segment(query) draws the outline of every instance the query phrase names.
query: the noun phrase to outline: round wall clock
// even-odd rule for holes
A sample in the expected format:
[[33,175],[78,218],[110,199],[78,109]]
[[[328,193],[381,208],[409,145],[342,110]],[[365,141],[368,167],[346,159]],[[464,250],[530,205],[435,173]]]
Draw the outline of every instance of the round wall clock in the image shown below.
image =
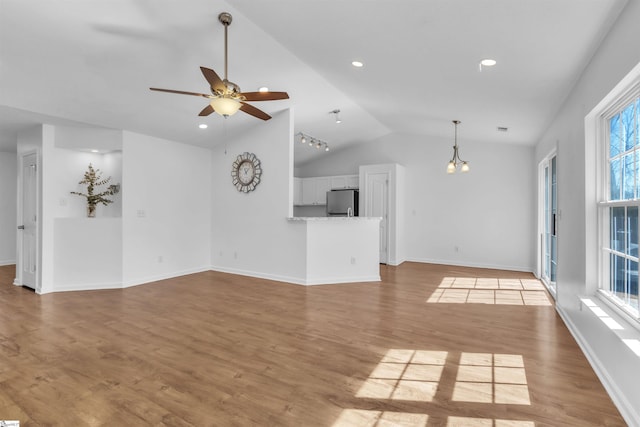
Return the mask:
[[242,154],[237,156],[236,160],[233,162],[231,174],[233,184],[238,191],[246,193],[253,191],[260,182],[262,172],[260,160],[253,153],[245,152]]

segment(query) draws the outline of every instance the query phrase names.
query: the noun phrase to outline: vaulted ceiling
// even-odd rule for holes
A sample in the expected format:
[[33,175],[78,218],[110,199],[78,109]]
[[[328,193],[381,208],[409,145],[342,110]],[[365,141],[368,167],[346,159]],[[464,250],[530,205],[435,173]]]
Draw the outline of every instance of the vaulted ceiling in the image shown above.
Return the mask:
[[[127,130],[202,146],[212,146],[250,126],[264,126],[262,121],[241,113],[225,119],[216,115],[197,117],[207,101],[203,98],[152,92],[149,86],[205,93],[209,88],[198,67],[203,65],[224,74],[224,28],[216,18],[224,10],[234,15],[229,31],[229,79],[248,92],[263,86],[290,93],[290,100],[252,103],[270,114],[291,106],[294,110],[295,132],[301,131],[327,141],[333,150],[395,132],[432,136],[451,136],[453,118],[463,121],[460,130],[467,140],[533,145],[538,140],[627,1],[620,0],[236,0],[232,2],[209,0],[0,0],[0,150],[15,150],[16,133],[35,123],[80,123]],[[322,154],[305,147],[296,147],[297,165]],[[479,62],[486,57],[497,60],[495,67],[479,69]],[[337,125],[330,111],[340,109],[343,122]],[[353,59],[364,62],[362,69],[351,66]],[[497,132],[496,127],[508,127],[508,132]],[[199,123],[208,123],[208,129],[198,129]]]

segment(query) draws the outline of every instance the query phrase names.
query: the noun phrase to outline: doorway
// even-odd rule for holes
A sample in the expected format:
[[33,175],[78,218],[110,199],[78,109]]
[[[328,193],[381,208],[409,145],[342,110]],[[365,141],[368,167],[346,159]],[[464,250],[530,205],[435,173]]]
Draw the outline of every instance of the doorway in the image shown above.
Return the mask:
[[540,163],[539,174],[540,183],[539,188],[539,219],[540,239],[539,276],[554,298],[556,297],[556,282],[558,263],[557,255],[558,253],[558,211],[557,188],[557,157],[555,152],[548,156]]
[[20,194],[19,200],[21,215],[18,217],[21,223],[18,227],[19,232],[18,239],[19,244],[17,273],[18,277],[18,284],[36,290],[38,283],[37,279],[38,253],[38,193],[39,189],[38,182],[38,174],[37,153],[33,152],[22,156],[21,167]]
[[389,236],[389,172],[381,172],[379,173],[366,173],[367,184],[365,188],[366,196],[365,216],[377,217],[381,217],[380,226],[380,264],[388,264],[389,258],[388,250]]

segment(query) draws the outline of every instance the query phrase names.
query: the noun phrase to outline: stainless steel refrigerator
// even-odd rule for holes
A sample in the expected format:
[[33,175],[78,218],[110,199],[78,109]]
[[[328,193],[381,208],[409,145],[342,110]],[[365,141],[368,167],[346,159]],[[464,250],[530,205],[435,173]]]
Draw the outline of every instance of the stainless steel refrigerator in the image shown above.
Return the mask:
[[327,216],[358,216],[358,189],[346,189],[344,190],[332,190],[327,192],[326,197],[326,202]]

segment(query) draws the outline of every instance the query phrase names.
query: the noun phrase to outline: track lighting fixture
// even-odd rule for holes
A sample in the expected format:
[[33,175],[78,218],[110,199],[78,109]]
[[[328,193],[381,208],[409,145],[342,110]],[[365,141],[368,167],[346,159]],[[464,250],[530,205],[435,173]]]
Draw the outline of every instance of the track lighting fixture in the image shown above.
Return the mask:
[[322,149],[326,152],[330,151],[330,149],[327,142],[326,142],[302,132],[299,132],[295,135],[298,137],[301,144],[306,144],[307,142],[310,147],[314,147],[319,150]]

